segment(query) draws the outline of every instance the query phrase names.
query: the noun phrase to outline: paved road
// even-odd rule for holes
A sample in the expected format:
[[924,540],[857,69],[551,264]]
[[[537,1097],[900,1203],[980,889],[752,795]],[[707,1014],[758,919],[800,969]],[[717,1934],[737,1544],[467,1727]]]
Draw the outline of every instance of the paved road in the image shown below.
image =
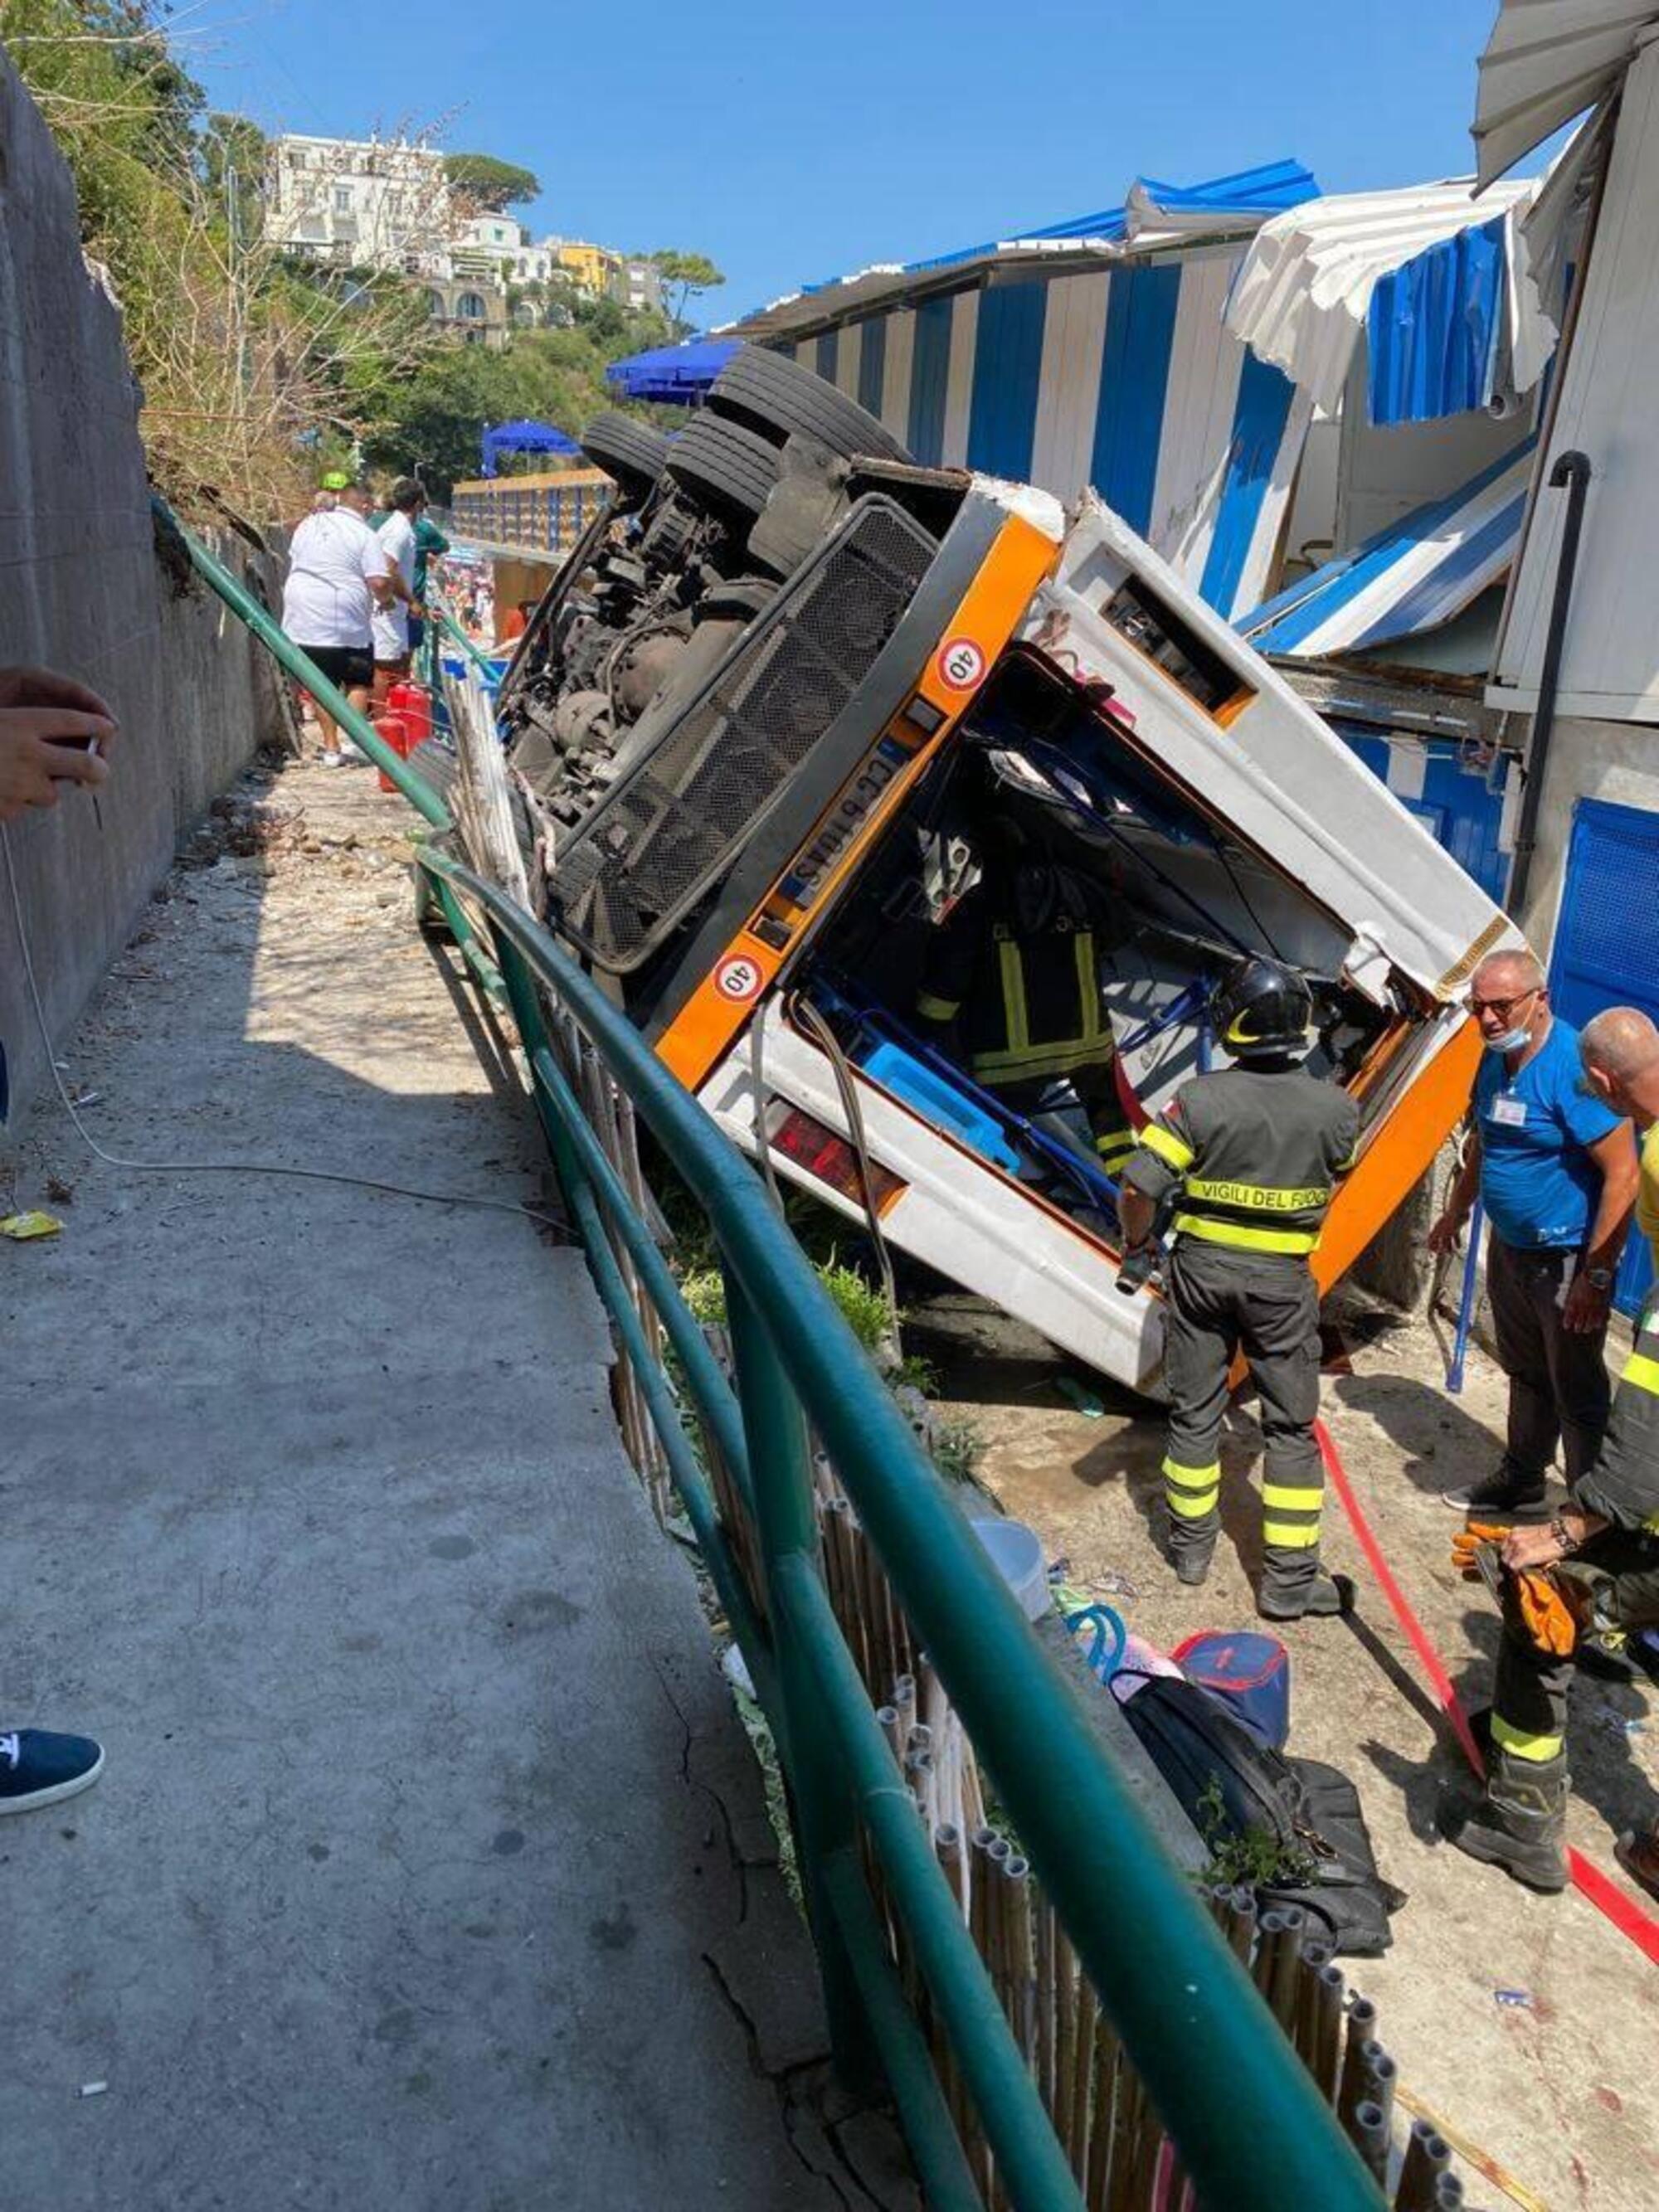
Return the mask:
[[[4,1913],[0,2121],[7,2212],[525,2211],[641,2207],[814,2208],[875,2203],[855,2176],[869,2131],[820,2096],[822,2034],[809,1950],[781,1885],[753,1770],[717,1675],[689,1568],[656,1530],[614,1436],[601,1316],[579,1261],[515,1218],[262,1177],[137,1177],[92,1164],[53,1113],[23,1150],[19,1201],[42,1204],[49,1170],[76,1185],[56,1243],[0,1247],[0,1721],[90,1729],[106,1742],[107,1772],[87,1796],[0,1825]],[[411,937],[400,877],[375,848],[407,819],[368,779],[290,771],[276,795],[322,850],[190,872],[128,954],[68,1057],[105,1143],[149,1157],[261,1155],[454,1188],[536,1194],[538,1153],[520,1112],[491,1094],[437,963]]]

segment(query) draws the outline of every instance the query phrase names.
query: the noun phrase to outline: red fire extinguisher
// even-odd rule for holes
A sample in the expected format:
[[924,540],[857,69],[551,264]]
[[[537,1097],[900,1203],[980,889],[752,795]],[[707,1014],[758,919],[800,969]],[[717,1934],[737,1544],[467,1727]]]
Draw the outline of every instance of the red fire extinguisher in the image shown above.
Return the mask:
[[[384,743],[401,757],[406,757],[411,748],[410,724],[404,715],[386,710],[375,719],[374,727]],[[379,770],[379,787],[385,792],[395,793],[398,787],[383,768]]]
[[402,716],[408,726],[410,751],[428,739],[432,733],[432,697],[427,687],[411,680],[404,680],[391,686],[387,695],[387,708],[390,712]]

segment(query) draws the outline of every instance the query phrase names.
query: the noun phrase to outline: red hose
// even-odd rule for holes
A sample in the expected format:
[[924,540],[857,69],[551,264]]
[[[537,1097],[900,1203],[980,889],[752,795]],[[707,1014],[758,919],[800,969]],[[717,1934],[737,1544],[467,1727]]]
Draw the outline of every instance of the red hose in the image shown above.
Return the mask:
[[[1390,1569],[1374,1531],[1359,1506],[1341,1461],[1322,1419],[1314,1428],[1325,1469],[1354,1535],[1399,1626],[1406,1635],[1477,1778],[1484,1779],[1484,1764],[1466,1714],[1443,1662]],[[1577,1891],[1654,1963],[1659,1964],[1659,1921],[1623,1892],[1597,1867],[1574,1848],[1566,1852],[1570,1876]]]

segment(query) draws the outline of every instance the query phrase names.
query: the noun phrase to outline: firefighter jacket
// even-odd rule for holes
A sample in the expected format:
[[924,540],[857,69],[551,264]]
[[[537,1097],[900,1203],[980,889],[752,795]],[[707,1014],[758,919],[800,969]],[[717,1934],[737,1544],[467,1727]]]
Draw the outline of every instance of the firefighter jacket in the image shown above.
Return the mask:
[[1654,1297],[1644,1310],[1637,1328],[1633,1346],[1617,1385],[1601,1448],[1593,1465],[1582,1474],[1574,1486],[1574,1504],[1626,1532],[1638,1533],[1659,1540],[1659,1297]]
[[916,1001],[917,1013],[929,1024],[951,1029],[975,1079],[994,1089],[1037,1079],[1072,1076],[1087,1068],[1109,1068],[1115,1054],[1111,1029],[1101,1000],[1097,933],[1104,924],[1097,894],[1073,872],[1047,862],[1024,863],[1002,884],[981,884],[967,894],[933,936]]
[[1359,1126],[1358,1105],[1341,1090],[1286,1060],[1271,1068],[1234,1066],[1200,1075],[1183,1085],[1168,1107],[1141,1131],[1139,1147],[1123,1171],[1123,1182],[1156,1201],[1173,1193],[1175,1236],[1252,1255],[1303,1260],[1315,1249],[1337,1176],[1351,1167]]

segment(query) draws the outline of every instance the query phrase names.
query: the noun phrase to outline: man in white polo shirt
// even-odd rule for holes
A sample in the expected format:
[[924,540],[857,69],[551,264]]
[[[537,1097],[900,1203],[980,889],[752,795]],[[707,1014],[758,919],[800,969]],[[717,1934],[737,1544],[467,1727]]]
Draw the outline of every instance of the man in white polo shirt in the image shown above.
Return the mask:
[[390,512],[378,527],[377,536],[386,561],[392,596],[376,608],[374,621],[374,705],[377,713],[385,704],[392,684],[406,678],[410,669],[410,613],[418,611],[413,587],[418,547],[416,526],[427,500],[423,487],[413,477],[402,477],[394,482],[390,495]]
[[[369,504],[367,487],[352,482],[341,471],[323,479],[323,489],[337,495],[333,507],[308,514],[293,532],[283,600],[283,629],[360,712],[368,712],[374,676],[372,619],[376,607],[394,595],[386,554],[364,518]],[[339,767],[344,759],[337,723],[317,703],[325,765]]]

